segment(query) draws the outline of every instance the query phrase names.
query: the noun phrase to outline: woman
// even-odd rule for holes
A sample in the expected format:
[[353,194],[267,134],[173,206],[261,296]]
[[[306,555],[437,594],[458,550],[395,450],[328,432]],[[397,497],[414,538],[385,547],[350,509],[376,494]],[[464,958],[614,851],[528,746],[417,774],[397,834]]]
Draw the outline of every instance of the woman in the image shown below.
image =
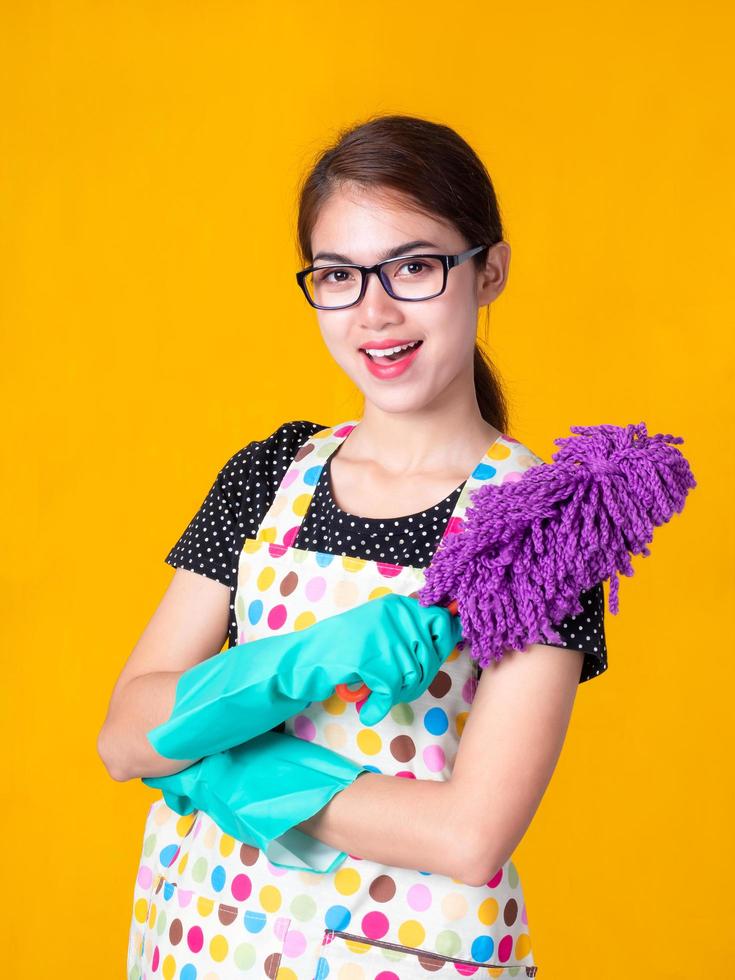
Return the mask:
[[[388,591],[415,595],[442,536],[459,532],[471,492],[487,481],[513,479],[541,459],[509,435],[502,389],[476,343],[478,310],[498,297],[506,284],[510,256],[492,183],[475,152],[451,128],[410,116],[377,116],[346,132],[322,154],[300,188],[298,239],[303,263],[297,281],[316,313],[327,350],[365,396],[361,417],[329,425],[302,420],[286,422],[264,440],[251,442],[225,463],[201,507],[166,559],[178,571],[117,682],[100,740],[100,754],[116,779],[172,773],[183,766],[155,754],[144,734],[169,715],[180,673],[218,651],[227,636],[231,647],[364,602]],[[193,978],[256,975],[302,980],[340,975],[391,980],[441,971],[446,977],[488,966],[495,977],[536,975],[522,887],[511,856],[538,807],[561,751],[578,684],[607,669],[601,585],[580,596],[583,612],[557,626],[565,645],[534,644],[481,671],[466,651],[453,650],[424,696],[396,707],[372,729],[361,726],[356,710],[336,697],[313,704],[278,728],[343,753],[371,769],[298,827],[349,856],[332,874],[314,874],[271,865],[262,852],[223,833],[202,810],[181,817],[157,799],[148,815],[131,925],[127,975]],[[276,557],[263,543],[283,542]]]

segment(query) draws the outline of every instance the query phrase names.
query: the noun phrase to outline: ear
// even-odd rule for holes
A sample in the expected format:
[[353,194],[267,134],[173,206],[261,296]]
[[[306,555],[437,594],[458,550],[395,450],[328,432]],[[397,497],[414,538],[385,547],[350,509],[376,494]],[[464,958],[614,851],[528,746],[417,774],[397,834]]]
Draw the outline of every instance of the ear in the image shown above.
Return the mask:
[[492,245],[488,250],[484,268],[478,272],[477,291],[478,304],[481,308],[496,299],[504,289],[507,280],[509,267],[511,250],[508,242],[502,240]]

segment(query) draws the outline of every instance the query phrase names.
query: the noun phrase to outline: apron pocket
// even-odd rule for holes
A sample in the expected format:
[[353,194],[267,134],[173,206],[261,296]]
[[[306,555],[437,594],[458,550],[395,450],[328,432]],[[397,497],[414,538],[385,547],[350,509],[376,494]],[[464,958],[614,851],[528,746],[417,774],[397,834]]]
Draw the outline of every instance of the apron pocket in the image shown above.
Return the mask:
[[238,976],[275,979],[279,969],[285,940],[291,920],[284,916],[262,912],[237,904],[200,894],[158,874],[153,884],[139,965],[146,974],[167,977],[204,977],[210,971],[221,977]]
[[426,980],[439,973],[443,978],[469,976],[478,980],[482,977],[527,979],[536,975],[537,967],[517,965],[511,966],[442,956],[430,951],[380,940],[372,940],[360,935],[326,929],[314,980],[352,980],[357,977],[367,980]]

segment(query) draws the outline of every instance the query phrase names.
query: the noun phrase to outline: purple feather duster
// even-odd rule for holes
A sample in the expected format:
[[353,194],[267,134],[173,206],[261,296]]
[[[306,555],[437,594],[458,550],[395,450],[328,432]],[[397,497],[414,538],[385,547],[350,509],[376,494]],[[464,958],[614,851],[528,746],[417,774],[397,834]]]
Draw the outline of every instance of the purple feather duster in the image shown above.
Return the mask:
[[425,573],[425,583],[416,595],[421,605],[446,605],[454,599],[464,631],[460,649],[469,643],[471,656],[483,667],[500,660],[505,649],[521,650],[541,640],[562,645],[562,640],[553,625],[581,612],[580,594],[610,577],[609,610],[618,614],[618,574],[634,575],[630,555],[648,555],[654,527],[668,522],[674,513],[682,511],[688,490],[696,486],[688,461],[674,445],[683,443],[683,438],[660,434],[649,436],[644,423],[622,427],[609,424],[569,427],[582,438],[566,437],[553,440],[561,448],[552,455],[553,462],[531,466],[516,482],[483,485],[471,494],[473,506],[466,509],[466,528],[442,541]]

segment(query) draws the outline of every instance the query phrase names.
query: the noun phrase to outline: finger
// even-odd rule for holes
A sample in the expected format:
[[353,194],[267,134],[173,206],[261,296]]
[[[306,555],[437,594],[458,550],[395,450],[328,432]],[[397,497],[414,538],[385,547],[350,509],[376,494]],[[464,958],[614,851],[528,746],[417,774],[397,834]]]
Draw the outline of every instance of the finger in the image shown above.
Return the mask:
[[374,691],[366,700],[359,709],[359,717],[361,722],[366,725],[373,725],[382,720],[388,713],[393,704],[392,699],[383,694]]

